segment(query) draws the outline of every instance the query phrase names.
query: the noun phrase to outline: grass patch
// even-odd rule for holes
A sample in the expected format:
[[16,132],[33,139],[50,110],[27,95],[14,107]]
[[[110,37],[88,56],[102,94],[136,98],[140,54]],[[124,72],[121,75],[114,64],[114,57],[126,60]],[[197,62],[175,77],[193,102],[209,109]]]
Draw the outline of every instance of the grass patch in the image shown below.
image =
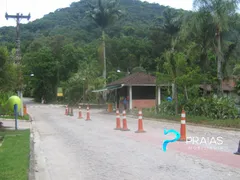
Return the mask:
[[[5,116],[0,116],[0,119],[15,119],[15,116],[13,115],[3,115]],[[28,114],[23,116],[21,117],[22,116],[18,116],[18,120],[29,120],[30,118]]]
[[[196,124],[209,125],[216,127],[223,127],[236,128],[240,129],[240,119],[212,119],[204,117],[198,116],[194,116],[186,115],[186,121],[192,123]],[[156,113],[152,111],[152,112],[148,110],[143,110],[143,113],[144,117],[147,117],[159,119],[163,119],[180,122],[181,118],[181,115],[176,116],[174,115],[160,114],[156,114]]]
[[0,130],[0,137],[4,137],[4,140],[1,147],[0,148],[0,179],[5,180],[27,180],[28,178],[29,159],[30,149],[30,130],[19,130],[15,131],[7,130]]

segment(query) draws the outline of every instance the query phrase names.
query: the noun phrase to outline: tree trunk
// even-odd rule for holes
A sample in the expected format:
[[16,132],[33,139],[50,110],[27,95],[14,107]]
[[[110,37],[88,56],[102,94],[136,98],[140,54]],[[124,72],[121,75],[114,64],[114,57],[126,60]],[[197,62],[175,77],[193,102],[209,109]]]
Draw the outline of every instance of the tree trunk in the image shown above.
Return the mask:
[[186,100],[188,100],[188,95],[187,88],[188,87],[184,86],[184,92]]
[[178,115],[178,96],[177,89],[177,85],[174,81],[174,93],[175,107],[175,115]]
[[217,41],[217,75],[219,83],[219,92],[221,96],[223,94],[222,85],[222,61],[223,61],[222,58],[221,46],[220,31],[218,27],[217,32],[217,37],[216,35]]
[[[106,31],[102,30],[102,38],[103,52],[103,72],[104,84],[104,88],[106,85],[106,56],[105,41],[105,32]],[[103,98],[105,102],[107,99],[107,95],[105,91],[103,93]]]
[[175,97],[175,83],[172,83],[172,99],[176,98]]
[[102,38],[103,52],[103,77],[105,80],[106,82],[106,56],[105,41],[105,32],[103,29],[102,34]]
[[156,91],[156,102],[155,100],[156,104],[155,108],[156,106],[155,110],[155,113],[158,114],[159,112],[159,107],[158,102],[159,104],[158,99],[158,87],[156,83],[155,93]]
[[57,84],[56,87],[57,85],[56,90],[55,98],[56,96],[55,101],[59,100],[58,99],[58,96],[57,96],[59,84],[60,84],[60,79],[59,66],[59,62],[57,62]]

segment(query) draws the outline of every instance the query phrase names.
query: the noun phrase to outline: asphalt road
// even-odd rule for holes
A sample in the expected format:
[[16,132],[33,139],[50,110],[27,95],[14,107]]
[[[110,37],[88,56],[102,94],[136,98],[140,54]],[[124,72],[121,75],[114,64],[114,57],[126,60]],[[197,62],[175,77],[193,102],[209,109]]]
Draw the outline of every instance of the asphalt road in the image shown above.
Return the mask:
[[[33,117],[32,127],[34,140],[34,151],[36,162],[34,169],[36,180],[240,180],[240,156],[233,154],[237,149],[240,138],[240,132],[220,130],[187,125],[187,136],[203,138],[212,137],[222,137],[223,144],[219,145],[208,144],[207,149],[205,145],[180,142],[170,143],[166,153],[162,149],[162,142],[167,139],[172,139],[173,135],[164,135],[163,128],[179,130],[180,124],[176,124],[144,120],[144,128],[147,133],[134,133],[137,129],[137,118],[131,118],[127,116],[128,126],[130,130],[123,132],[118,130],[114,130],[116,117],[113,115],[106,114],[99,110],[91,109],[91,121],[87,121],[77,118],[77,110],[74,111],[74,116],[64,116],[64,107],[52,105],[37,105],[32,103],[28,105],[28,111]],[[87,112],[83,109],[83,116]]]

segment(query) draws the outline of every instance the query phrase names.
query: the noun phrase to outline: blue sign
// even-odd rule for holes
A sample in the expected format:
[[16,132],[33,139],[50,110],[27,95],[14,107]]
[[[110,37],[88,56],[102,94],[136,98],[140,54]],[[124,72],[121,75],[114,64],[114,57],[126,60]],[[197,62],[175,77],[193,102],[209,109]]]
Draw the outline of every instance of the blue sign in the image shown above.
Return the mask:
[[168,130],[164,129],[164,135],[166,135],[170,133],[176,134],[174,135],[176,136],[175,139],[169,140],[165,140],[162,145],[162,148],[165,153],[166,151],[166,150],[168,143],[176,142],[176,141],[180,139],[180,133],[175,130],[172,129]]

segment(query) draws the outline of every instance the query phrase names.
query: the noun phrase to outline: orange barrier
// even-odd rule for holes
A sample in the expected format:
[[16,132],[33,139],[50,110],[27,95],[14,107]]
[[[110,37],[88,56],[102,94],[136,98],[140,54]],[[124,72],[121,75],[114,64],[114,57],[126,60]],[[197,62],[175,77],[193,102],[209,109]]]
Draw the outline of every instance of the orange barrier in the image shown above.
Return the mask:
[[186,114],[184,110],[182,110],[181,117],[181,122],[180,133],[181,137],[180,137],[179,141],[186,141],[187,140],[186,137]]
[[116,113],[116,128],[113,130],[121,130],[121,123],[119,111],[117,108]]
[[142,112],[140,109],[139,112],[138,117],[139,115],[138,120],[138,130],[134,132],[137,133],[144,133],[147,131],[144,131],[143,126],[142,113]]
[[130,129],[128,129],[127,125],[126,112],[124,109],[123,114],[123,128],[121,128],[121,131],[130,131]]
[[82,118],[81,106],[79,106],[79,115],[78,119],[82,119],[83,117]]
[[87,107],[87,112],[86,121],[91,120],[90,116],[89,105]]

